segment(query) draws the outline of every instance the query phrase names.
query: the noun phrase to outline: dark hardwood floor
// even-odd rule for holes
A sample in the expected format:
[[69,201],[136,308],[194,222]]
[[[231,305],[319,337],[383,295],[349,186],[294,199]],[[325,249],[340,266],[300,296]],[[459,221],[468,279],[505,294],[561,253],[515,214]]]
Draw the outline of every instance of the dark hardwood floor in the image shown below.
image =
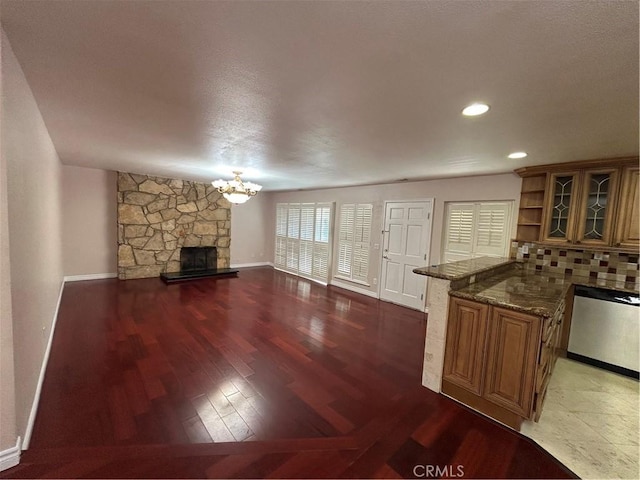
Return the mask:
[[336,288],[324,287],[268,268],[244,269],[236,279],[208,279],[167,286],[158,279],[122,281],[110,280],[66,284],[30,449],[22,454],[21,465],[0,474],[2,478],[403,478],[461,476],[468,478],[572,478],[573,474],[531,441],[453,402],[420,386],[426,319],[424,314]]

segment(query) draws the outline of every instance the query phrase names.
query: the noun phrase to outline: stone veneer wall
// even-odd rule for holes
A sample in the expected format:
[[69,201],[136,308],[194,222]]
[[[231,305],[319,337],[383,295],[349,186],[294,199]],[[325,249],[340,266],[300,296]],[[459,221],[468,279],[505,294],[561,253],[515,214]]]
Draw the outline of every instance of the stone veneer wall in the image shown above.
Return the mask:
[[[522,261],[535,270],[556,272],[562,274],[567,274],[620,282],[640,284],[639,265],[639,253],[629,253],[610,251],[595,251],[591,250],[561,247],[556,247],[529,242],[523,242],[513,241],[511,245],[511,257]],[[529,253],[524,253],[523,248],[526,244]]]
[[180,270],[180,247],[217,246],[218,268],[228,268],[230,261],[230,241],[231,215],[230,204],[213,186],[202,183],[118,172],[118,278],[125,279],[156,277],[165,272],[176,272]]

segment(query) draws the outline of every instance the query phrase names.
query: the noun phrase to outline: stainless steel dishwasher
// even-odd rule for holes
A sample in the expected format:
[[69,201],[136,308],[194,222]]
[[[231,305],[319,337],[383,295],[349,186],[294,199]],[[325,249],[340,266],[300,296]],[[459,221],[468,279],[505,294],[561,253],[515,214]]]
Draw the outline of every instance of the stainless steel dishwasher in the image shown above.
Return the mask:
[[639,379],[640,363],[640,308],[640,299],[637,293],[628,293],[592,287],[576,286],[567,357]]

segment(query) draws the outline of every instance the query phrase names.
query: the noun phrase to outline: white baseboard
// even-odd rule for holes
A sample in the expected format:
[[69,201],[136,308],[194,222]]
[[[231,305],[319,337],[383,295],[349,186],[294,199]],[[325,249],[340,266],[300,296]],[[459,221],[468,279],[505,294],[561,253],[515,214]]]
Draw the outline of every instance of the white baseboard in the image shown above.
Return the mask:
[[269,266],[274,267],[273,263],[269,262],[257,262],[255,263],[248,263],[232,264],[231,263],[230,268],[245,268],[252,267]]
[[50,332],[41,367],[36,390],[30,412],[22,446],[22,450],[27,450],[29,445],[34,425],[39,403],[43,383],[50,354],[54,334],[65,283],[64,280],[61,284],[59,295],[52,322]]
[[81,281],[90,280],[104,279],[117,278],[117,273],[99,273],[97,274],[90,274],[80,275],[64,276],[64,281],[67,282]]
[[19,436],[16,441],[16,445],[7,449],[0,451],[0,471],[6,470],[19,464],[21,452],[20,443],[21,439]]
[[377,292],[373,292],[357,286],[356,285],[352,285],[346,282],[339,281],[334,278],[330,281],[330,285],[345,289],[350,291],[378,299],[379,297]]

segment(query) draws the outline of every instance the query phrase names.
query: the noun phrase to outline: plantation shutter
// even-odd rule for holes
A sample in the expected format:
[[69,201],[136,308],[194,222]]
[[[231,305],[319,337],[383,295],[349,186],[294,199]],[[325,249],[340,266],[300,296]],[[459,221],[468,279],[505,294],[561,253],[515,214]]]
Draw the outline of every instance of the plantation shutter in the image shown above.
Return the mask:
[[467,203],[448,203],[445,210],[445,223],[443,247],[443,259],[445,263],[482,256],[507,256],[511,216],[511,202],[469,202]]
[[474,212],[474,203],[450,203],[447,205],[444,248],[445,248],[444,262],[448,262],[460,260],[472,257],[473,242]]
[[339,230],[338,259],[337,273],[344,276],[351,277],[351,273],[353,260],[353,247],[355,223],[355,204],[346,204],[341,207]]
[[368,277],[370,238],[373,208],[372,205],[358,205],[356,209],[355,225],[354,246],[353,261],[352,278],[363,281],[366,281]]
[[296,271],[298,270],[299,252],[299,242],[300,220],[300,204],[290,204],[288,211],[287,239],[286,264],[287,268]]
[[275,266],[288,272],[326,282],[328,281],[331,234],[330,230],[332,210],[332,204],[302,203],[304,204],[277,204],[276,212]]
[[338,249],[337,275],[351,279],[366,282],[368,278],[372,220],[373,214],[373,204],[345,204],[341,206],[340,215]]
[[276,228],[275,251],[274,265],[277,267],[285,268],[286,264],[287,222],[288,220],[288,204],[278,204],[276,208]]
[[330,232],[331,210],[331,206],[317,206],[315,214],[315,224],[314,241],[312,274],[313,278],[328,279],[329,271],[329,248]]
[[311,276],[312,272],[314,237],[314,228],[315,204],[302,204],[300,211],[300,221],[299,264],[298,268],[300,273]]
[[477,256],[485,255],[490,256],[500,256],[504,255],[505,245],[508,241],[508,235],[507,226],[510,209],[508,204],[502,203],[482,203],[477,206],[477,222],[474,252]]

